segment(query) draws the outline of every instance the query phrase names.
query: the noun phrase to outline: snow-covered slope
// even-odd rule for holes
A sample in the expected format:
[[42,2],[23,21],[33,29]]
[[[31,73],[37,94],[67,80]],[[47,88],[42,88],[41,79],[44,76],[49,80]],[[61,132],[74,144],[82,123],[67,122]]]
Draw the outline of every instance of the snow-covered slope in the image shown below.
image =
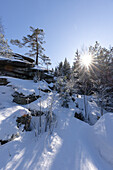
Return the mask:
[[[10,96],[12,92],[12,88],[10,87],[0,86],[0,92],[2,97],[0,101],[0,137],[6,139],[8,135],[19,132],[20,136],[16,138],[12,141],[0,146],[0,170],[63,170],[113,170],[113,132],[113,113],[108,113],[101,117],[97,123],[93,127],[84,122],[74,118],[74,114],[76,110],[74,102],[70,102],[70,108],[65,108],[61,107],[61,105],[58,94],[54,92],[53,112],[56,116],[57,120],[55,127],[52,134],[48,133],[50,132],[43,133],[39,136],[35,136],[34,130],[29,132],[20,132],[16,126],[16,117],[24,114],[29,112],[27,107],[39,107],[39,100],[25,106],[20,106],[12,102],[12,98]],[[30,82],[23,83],[23,89],[22,86],[22,82],[17,80],[12,80],[14,85],[20,90],[25,91],[25,89],[30,92],[30,86],[33,88],[32,84],[36,89],[36,85]],[[53,97],[53,93],[47,93],[43,95],[41,104],[43,109],[47,109]],[[19,88],[19,82],[22,87]],[[2,96],[7,95],[8,96]]]

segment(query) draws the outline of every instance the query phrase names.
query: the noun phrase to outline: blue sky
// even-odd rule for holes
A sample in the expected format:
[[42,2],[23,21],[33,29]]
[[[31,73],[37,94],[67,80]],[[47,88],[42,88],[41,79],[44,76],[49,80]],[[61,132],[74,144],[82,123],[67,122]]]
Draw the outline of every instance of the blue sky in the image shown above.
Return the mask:
[[[107,47],[112,46],[113,38],[113,0],[0,0],[0,17],[2,18],[2,22],[5,28],[5,35],[8,40],[13,39],[20,39],[30,33],[29,26],[32,26],[36,28],[40,28],[44,29],[45,33],[45,39],[46,43],[44,46],[46,50],[45,54],[51,58],[53,68],[55,66],[66,57],[71,64],[73,63],[74,56],[76,49],[80,49],[84,46],[94,45],[95,41],[99,41],[101,45]],[[20,49],[14,46],[11,46],[14,52],[20,53],[24,55],[25,49]]]

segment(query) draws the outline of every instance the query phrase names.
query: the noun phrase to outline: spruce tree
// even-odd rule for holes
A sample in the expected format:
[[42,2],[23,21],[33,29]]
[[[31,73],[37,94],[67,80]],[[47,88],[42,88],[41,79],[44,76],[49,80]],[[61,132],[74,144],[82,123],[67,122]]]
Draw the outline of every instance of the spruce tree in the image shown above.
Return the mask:
[[65,58],[63,66],[63,76],[66,76],[68,80],[70,78],[71,68],[70,69],[70,64],[67,60],[67,58]]
[[73,89],[75,90],[72,90],[76,93],[81,93],[81,89],[80,76],[81,71],[80,60],[80,55],[78,49],[75,53],[74,61],[73,64],[72,68],[72,72],[71,76],[73,80]]

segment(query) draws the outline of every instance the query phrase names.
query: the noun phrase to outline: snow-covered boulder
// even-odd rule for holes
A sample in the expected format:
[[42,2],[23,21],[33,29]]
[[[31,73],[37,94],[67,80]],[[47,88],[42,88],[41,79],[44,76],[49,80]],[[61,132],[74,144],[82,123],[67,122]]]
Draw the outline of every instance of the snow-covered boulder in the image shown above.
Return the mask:
[[15,103],[23,105],[28,104],[38,99],[40,96],[35,94],[35,93],[29,95],[25,95],[21,93],[15,92],[14,93],[12,96],[14,97],[13,102],[15,102]]

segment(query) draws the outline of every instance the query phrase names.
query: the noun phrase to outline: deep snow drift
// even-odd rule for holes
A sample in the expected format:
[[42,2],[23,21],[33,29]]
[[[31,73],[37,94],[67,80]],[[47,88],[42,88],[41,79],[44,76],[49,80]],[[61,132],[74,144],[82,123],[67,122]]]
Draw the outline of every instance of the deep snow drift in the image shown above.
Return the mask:
[[[40,99],[37,100],[27,105],[23,106],[18,105],[14,103],[11,94],[16,90],[25,94],[29,94],[33,92],[37,94],[39,93],[39,87],[48,89],[48,84],[45,82],[35,83],[30,80],[23,80],[8,78],[11,83],[6,86],[0,86],[0,139],[7,139],[13,134],[19,133],[20,135],[12,141],[0,146],[0,170],[58,170],[113,170],[113,113],[107,113],[97,121],[95,125],[91,126],[84,122],[74,118],[74,114],[77,109],[72,101],[70,101],[70,108],[65,108],[61,107],[61,102],[57,93],[56,92],[52,93],[53,92],[47,93],[41,92],[41,102],[42,110],[46,110],[50,107],[51,101],[54,99],[52,110],[56,116],[56,121],[54,125],[53,133],[48,132],[44,132],[38,136],[35,136],[35,131],[33,130],[29,132],[23,132],[17,128],[16,121],[17,116],[20,116],[26,113],[30,113],[28,108],[36,109],[40,107]],[[90,114],[95,115],[96,113],[99,114],[99,109],[96,104],[89,102]],[[82,107],[82,98],[76,99],[80,107]]]

